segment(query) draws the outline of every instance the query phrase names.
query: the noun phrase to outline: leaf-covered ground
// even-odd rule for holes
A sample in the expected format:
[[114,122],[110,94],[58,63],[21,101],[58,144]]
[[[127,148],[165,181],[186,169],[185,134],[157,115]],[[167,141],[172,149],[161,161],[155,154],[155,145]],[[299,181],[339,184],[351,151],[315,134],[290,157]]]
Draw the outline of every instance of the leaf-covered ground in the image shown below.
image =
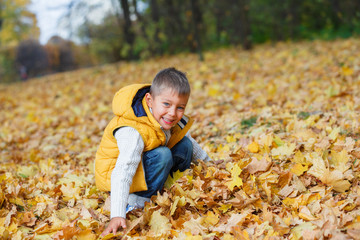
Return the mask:
[[177,174],[178,180],[157,196],[143,209],[128,213],[128,229],[114,237],[158,239],[168,238],[181,239],[330,239],[359,239],[360,233],[360,67],[360,39],[352,39],[331,42],[308,42],[258,46],[251,53],[234,48],[205,53],[206,62],[199,62],[196,55],[181,55],[137,63],[123,63],[59,74],[8,86],[0,86],[0,235],[2,239],[96,239],[109,221],[108,193],[97,191],[94,182],[93,165],[95,153],[106,125],[112,116],[111,104],[114,93],[121,87],[131,83],[150,83],[156,72],[165,67],[174,66],[186,72],[192,84],[192,96],[186,112],[197,119],[191,133],[215,161],[206,163],[200,162],[183,174]]

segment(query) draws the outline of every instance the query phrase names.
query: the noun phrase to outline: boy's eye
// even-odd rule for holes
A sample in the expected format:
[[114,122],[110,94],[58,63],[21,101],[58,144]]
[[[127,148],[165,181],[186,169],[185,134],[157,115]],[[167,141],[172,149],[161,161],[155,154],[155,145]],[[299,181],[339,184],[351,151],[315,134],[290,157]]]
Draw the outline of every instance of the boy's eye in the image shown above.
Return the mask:
[[164,102],[163,105],[166,106],[170,106],[170,104],[166,102]]

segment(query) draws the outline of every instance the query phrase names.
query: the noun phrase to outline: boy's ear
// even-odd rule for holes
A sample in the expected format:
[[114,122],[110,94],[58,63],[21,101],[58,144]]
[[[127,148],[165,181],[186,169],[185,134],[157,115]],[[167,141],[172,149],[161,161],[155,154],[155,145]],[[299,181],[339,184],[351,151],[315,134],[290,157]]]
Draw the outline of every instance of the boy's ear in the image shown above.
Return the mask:
[[146,93],[145,98],[146,102],[148,106],[148,107],[152,108],[152,101],[153,101],[152,97],[150,93]]

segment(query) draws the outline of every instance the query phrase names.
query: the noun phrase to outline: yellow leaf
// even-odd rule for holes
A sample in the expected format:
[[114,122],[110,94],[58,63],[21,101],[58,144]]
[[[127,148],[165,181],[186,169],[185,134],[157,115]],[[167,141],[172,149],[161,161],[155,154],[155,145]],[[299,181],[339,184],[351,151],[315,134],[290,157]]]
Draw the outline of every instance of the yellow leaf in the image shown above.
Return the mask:
[[297,146],[293,143],[289,144],[287,144],[279,147],[277,148],[273,148],[271,151],[272,156],[290,156],[294,151],[296,147]]
[[[233,235],[229,234],[225,234],[223,237],[223,240],[235,240],[236,239]],[[244,232],[246,232],[245,230]],[[249,239],[248,237],[247,239]]]
[[233,229],[233,227],[237,225],[242,223],[247,217],[250,213],[251,211],[248,209],[246,210],[241,211],[241,213],[231,213],[231,215],[229,219],[228,218],[227,223],[217,224],[219,225],[211,229],[214,231],[228,233]]
[[292,239],[296,240],[301,239],[304,235],[304,231],[312,231],[317,227],[310,222],[306,222],[294,227],[291,231],[292,235],[293,233],[293,237]]
[[201,240],[204,238],[202,236],[198,235],[196,236],[186,236],[186,238],[184,239],[189,240]]
[[209,178],[214,176],[212,175],[216,172],[216,168],[214,167],[208,167],[207,170],[205,177],[205,178]]
[[320,180],[325,184],[331,186],[333,186],[334,190],[338,192],[344,192],[349,189],[351,185],[348,181],[343,179],[344,177],[343,173],[342,172],[338,170],[330,171],[325,165],[325,164],[324,160],[320,157],[316,157],[311,159],[313,166],[309,169],[308,173],[316,177]]
[[81,240],[93,240],[97,239],[97,237],[94,233],[93,234],[91,229],[87,229],[87,230],[82,231],[76,235],[76,239]]
[[89,208],[96,209],[98,206],[98,199],[83,199],[84,206],[89,209]]
[[350,168],[350,165],[348,164],[349,160],[349,156],[346,150],[344,148],[341,152],[331,151],[331,157],[329,161],[329,163],[336,167],[335,168],[343,173],[348,169]]
[[184,172],[182,172],[179,170],[177,170],[177,171],[173,173],[173,177],[172,177],[169,175],[164,185],[164,188],[169,189],[170,189],[173,184],[184,175]]
[[208,211],[205,217],[204,218],[204,224],[208,226],[212,226],[216,225],[219,221],[219,217],[212,212],[213,211]]
[[75,187],[83,187],[85,183],[86,180],[85,177],[76,175],[74,174],[67,174],[65,177],[61,178],[58,180],[58,184],[65,184],[70,185],[68,184],[74,183],[75,185]]
[[114,239],[116,237],[120,237],[123,235],[120,233],[116,234],[110,233],[101,238],[101,240],[105,240]]
[[161,195],[159,191],[158,191],[156,200],[155,201],[156,203],[162,207],[165,207],[170,206],[171,202],[170,203],[169,195],[166,191],[162,194]]
[[70,184],[66,185],[61,185],[61,187],[60,189],[63,194],[63,197],[64,201],[69,201],[71,199],[81,199],[80,195],[81,191],[82,190],[78,187],[73,186],[73,184]]
[[251,142],[253,143],[250,143],[247,147],[249,151],[253,153],[257,153],[259,150],[259,145],[255,142]]
[[233,93],[233,100],[237,100],[241,98],[241,94],[238,93],[238,92],[234,92],[236,93]]
[[181,198],[178,196],[176,196],[174,201],[171,207],[170,216],[172,216],[176,210],[177,206],[181,207],[185,205],[186,204],[186,200],[184,196],[181,197]]
[[334,141],[338,136],[340,132],[340,128],[338,127],[339,128],[334,128],[331,132],[328,137],[332,140]]
[[297,176],[301,176],[304,172],[308,170],[308,166],[303,166],[302,164],[298,163],[297,163],[291,168],[291,172],[297,175]]
[[284,146],[284,141],[281,140],[281,138],[275,135],[275,138],[274,136],[273,140],[278,147],[282,146],[283,144]]
[[228,211],[230,208],[231,210],[232,204],[222,204],[218,209],[222,211],[224,213]]
[[224,153],[225,152],[229,152],[230,150],[230,146],[226,144],[224,145],[220,144],[217,148],[217,152]]
[[354,70],[353,69],[346,66],[344,66],[343,65],[342,70],[344,76],[349,76],[353,74]]
[[203,82],[198,80],[199,81],[195,81],[193,84],[194,88],[194,90],[198,90],[202,89],[203,85]]
[[291,161],[297,163],[302,164],[306,165],[304,164],[308,164],[304,156],[301,151],[296,151],[296,152],[293,159],[291,159]]
[[226,141],[229,143],[236,142],[236,138],[234,137],[235,136],[230,135],[226,136]]
[[187,221],[183,224],[184,229],[183,231],[191,233],[193,235],[204,235],[204,231],[207,229],[202,225],[203,219],[204,218],[199,217],[195,219],[194,217],[191,217],[191,219]]
[[[235,164],[231,167],[230,171],[232,179],[228,182],[225,183],[229,188],[231,191],[233,190],[235,186],[237,186],[239,187],[243,185],[242,179],[238,176],[240,175],[242,171],[238,165],[236,164]],[[230,165],[227,166],[227,167],[228,168]]]
[[162,215],[161,215],[160,211],[162,210],[158,210],[154,212],[153,211],[149,224],[152,232],[156,235],[160,235],[165,234],[170,231],[172,225],[171,224],[168,218]]
[[26,178],[28,177],[32,177],[36,175],[38,173],[39,169],[38,167],[34,165],[29,165],[31,166],[20,166],[18,169],[18,174],[22,177]]
[[211,85],[208,91],[208,95],[212,97],[215,97],[220,95],[220,85],[218,84],[214,84],[212,85]]
[[268,171],[264,173],[259,176],[258,179],[261,181],[266,181],[268,183],[277,183],[279,179],[279,175],[271,171]]
[[312,215],[309,209],[305,206],[301,206],[299,210],[299,217],[307,221],[313,221],[317,219],[317,218]]

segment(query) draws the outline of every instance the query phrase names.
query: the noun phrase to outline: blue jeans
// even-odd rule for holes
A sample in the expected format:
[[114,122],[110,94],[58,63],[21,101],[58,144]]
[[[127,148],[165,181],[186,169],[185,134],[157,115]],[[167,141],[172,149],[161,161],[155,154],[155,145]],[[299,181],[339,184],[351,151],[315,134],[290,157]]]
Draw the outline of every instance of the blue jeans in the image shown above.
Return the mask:
[[192,157],[193,148],[192,143],[186,136],[181,141],[176,144],[173,148],[169,149],[168,147],[162,146],[146,152],[144,152],[142,159],[145,173],[145,177],[148,189],[147,191],[136,192],[135,194],[139,196],[146,197],[150,198],[152,195],[156,195],[158,191],[162,189],[165,182],[170,174],[177,171],[177,170],[184,171],[189,168],[191,163]]

